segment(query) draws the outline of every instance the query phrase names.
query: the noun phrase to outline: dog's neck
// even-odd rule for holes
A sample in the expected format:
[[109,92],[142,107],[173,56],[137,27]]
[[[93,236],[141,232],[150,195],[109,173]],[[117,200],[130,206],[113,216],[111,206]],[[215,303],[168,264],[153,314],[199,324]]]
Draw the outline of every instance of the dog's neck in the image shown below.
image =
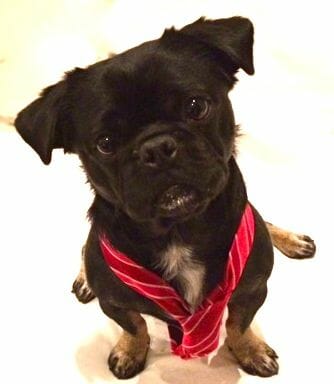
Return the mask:
[[[229,163],[230,176],[224,191],[212,202],[204,213],[189,220],[172,226],[167,232],[162,235],[156,232],[156,228],[141,223],[133,222],[125,213],[118,211],[101,197],[97,196],[90,210],[90,216],[97,231],[99,227],[104,229],[108,228],[107,235],[114,246],[145,267],[154,271],[167,280],[174,286],[191,305],[196,306],[202,297],[206,294],[219,282],[232,241],[247,201],[245,186],[240,171],[235,161],[232,157]],[[195,280],[199,284],[194,284]]]

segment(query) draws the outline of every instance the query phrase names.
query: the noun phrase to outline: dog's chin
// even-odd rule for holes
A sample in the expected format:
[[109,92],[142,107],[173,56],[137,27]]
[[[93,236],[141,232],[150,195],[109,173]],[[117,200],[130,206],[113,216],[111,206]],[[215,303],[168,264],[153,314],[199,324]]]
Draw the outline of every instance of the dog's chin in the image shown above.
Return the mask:
[[183,184],[176,184],[169,187],[157,196],[155,198],[151,203],[143,204],[141,208],[145,207],[145,209],[140,210],[128,209],[131,207],[127,207],[124,210],[133,222],[145,227],[155,236],[163,236],[176,225],[187,221],[199,215],[206,210],[211,200],[209,190],[203,191],[191,186]]
[[153,212],[154,210],[154,217],[150,220],[148,225],[150,229],[155,235],[160,236],[166,235],[175,225],[181,224],[198,216],[205,211],[212,200],[213,196],[207,191],[204,192],[191,186],[178,184],[170,187],[159,196],[155,202]]
[[209,183],[198,185],[194,185],[194,183],[177,183],[170,185],[159,191],[159,193],[155,194],[153,199],[145,202],[142,200],[140,205],[137,200],[136,205],[125,206],[124,210],[133,221],[152,230],[156,234],[162,234],[169,230],[174,226],[196,218],[205,212],[211,204],[223,190],[227,179],[226,177],[217,177]]
[[201,192],[193,187],[186,185],[177,184],[170,187],[161,194],[157,199],[155,203],[155,217],[172,221],[182,221],[198,213],[201,209],[204,203]]

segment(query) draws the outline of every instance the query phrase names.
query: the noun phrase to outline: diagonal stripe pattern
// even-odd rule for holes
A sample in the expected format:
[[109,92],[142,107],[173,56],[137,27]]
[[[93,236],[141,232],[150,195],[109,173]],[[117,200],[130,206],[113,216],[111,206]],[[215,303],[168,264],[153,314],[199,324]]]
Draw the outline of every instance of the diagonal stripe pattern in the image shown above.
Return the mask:
[[231,247],[225,272],[221,281],[203,301],[196,311],[192,312],[188,305],[173,287],[172,287],[158,275],[136,263],[129,257],[113,247],[105,235],[101,235],[100,240],[100,246],[105,260],[109,267],[118,278],[136,292],[151,300],[167,312],[172,319],[168,326],[172,349],[173,353],[185,359],[204,356],[212,352],[217,348],[219,341],[220,329],[224,312],[231,296],[241,277],[253,245],[255,226],[253,212],[251,206],[247,204]]

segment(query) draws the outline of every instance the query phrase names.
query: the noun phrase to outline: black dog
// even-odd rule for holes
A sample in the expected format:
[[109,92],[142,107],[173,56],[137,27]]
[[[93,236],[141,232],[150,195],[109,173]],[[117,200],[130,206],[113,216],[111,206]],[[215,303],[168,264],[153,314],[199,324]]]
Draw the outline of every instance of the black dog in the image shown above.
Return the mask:
[[[136,263],[164,279],[188,305],[191,313],[196,311],[200,305],[220,283],[226,272],[230,249],[246,208],[250,209],[254,218],[255,232],[250,254],[241,278],[228,303],[227,343],[244,370],[254,375],[271,376],[278,372],[277,355],[269,346],[251,331],[250,324],[255,314],[264,301],[267,293],[267,280],[273,267],[273,252],[271,239],[265,223],[255,209],[248,204],[245,186],[235,159],[235,139],[238,134],[228,94],[236,81],[235,74],[240,68],[250,75],[254,73],[252,52],[253,42],[253,26],[249,20],[239,17],[212,21],[201,19],[179,30],[166,30],[162,37],[83,69],[77,69],[67,74],[64,80],[44,90],[42,96],[17,115],[15,125],[25,141],[32,146],[46,165],[50,162],[53,148],[60,148],[79,155],[96,196],[89,213],[92,225],[85,249],[85,264],[89,287],[89,298],[96,294],[103,311],[124,329],[124,334],[109,356],[109,367],[119,379],[131,377],[144,369],[149,339],[145,322],[140,313],[153,315],[171,324],[175,319],[153,300],[140,294],[110,269],[102,252],[101,239],[105,239]],[[315,249],[312,239],[288,233],[268,224],[274,244],[290,257],[311,257]],[[75,288],[80,299],[80,287],[83,282],[79,280]]]

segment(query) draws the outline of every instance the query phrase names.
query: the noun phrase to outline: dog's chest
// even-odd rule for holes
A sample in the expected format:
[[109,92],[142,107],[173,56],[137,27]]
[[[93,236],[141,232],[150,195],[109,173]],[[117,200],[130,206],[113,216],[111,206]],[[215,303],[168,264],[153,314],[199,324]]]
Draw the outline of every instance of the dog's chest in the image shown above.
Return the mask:
[[173,281],[175,282],[181,295],[191,308],[193,311],[199,305],[203,297],[203,285],[205,273],[205,267],[194,258],[193,250],[189,247],[177,244],[171,244],[165,250],[160,253],[159,267],[163,272],[163,279],[169,282]]

